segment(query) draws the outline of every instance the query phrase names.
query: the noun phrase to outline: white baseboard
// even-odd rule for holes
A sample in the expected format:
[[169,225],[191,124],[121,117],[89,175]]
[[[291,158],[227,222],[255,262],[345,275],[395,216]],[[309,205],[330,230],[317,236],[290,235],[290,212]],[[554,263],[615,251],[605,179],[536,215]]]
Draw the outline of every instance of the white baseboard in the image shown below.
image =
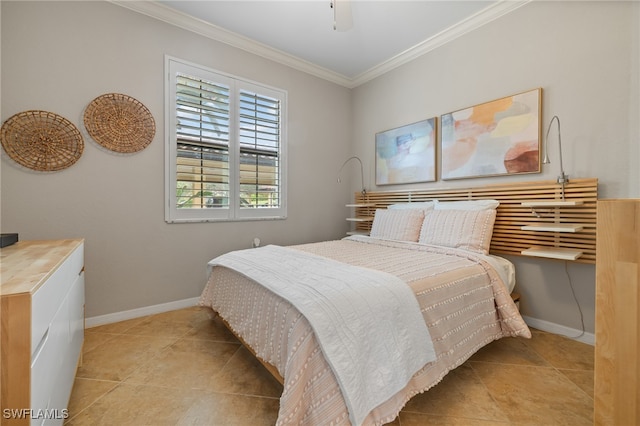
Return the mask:
[[[146,316],[170,311],[195,306],[200,298],[195,298],[187,299],[130,310],[88,318],[85,321],[85,327],[89,328]],[[582,334],[581,330],[571,328],[547,321],[522,315],[522,317],[529,326],[536,329],[568,337],[581,342],[594,346],[595,344],[595,335],[592,333],[586,333]]]
[[539,319],[525,316],[521,316],[525,321],[527,325],[533,328],[551,333],[565,336],[580,342],[595,346],[595,334],[584,332],[583,334],[581,330],[570,328],[565,326]]
[[161,304],[125,311],[88,318],[85,321],[85,328],[89,328],[117,322],[141,317],[165,312],[195,306],[200,298],[197,297],[195,298],[187,299]]

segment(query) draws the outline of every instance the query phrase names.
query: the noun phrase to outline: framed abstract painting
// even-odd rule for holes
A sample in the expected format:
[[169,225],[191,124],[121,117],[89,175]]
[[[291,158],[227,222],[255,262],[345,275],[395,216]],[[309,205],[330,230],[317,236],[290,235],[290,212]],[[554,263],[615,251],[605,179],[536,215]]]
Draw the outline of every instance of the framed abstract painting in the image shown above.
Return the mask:
[[450,113],[441,116],[441,176],[443,180],[529,173],[539,173],[541,169],[541,106],[542,88],[533,90],[499,99]]
[[421,182],[431,182],[436,180],[436,138],[437,134],[436,123],[436,117],[415,123],[377,133],[375,139],[376,147],[376,185],[403,184]]

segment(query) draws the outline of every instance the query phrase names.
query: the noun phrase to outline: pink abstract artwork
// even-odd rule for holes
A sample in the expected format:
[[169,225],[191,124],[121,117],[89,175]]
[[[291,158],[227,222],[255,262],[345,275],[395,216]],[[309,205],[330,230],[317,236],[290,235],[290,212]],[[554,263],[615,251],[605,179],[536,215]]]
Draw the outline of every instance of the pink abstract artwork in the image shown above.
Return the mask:
[[443,180],[540,172],[540,135],[541,99],[542,89],[538,88],[527,92],[503,98],[446,114],[441,116],[441,176]]

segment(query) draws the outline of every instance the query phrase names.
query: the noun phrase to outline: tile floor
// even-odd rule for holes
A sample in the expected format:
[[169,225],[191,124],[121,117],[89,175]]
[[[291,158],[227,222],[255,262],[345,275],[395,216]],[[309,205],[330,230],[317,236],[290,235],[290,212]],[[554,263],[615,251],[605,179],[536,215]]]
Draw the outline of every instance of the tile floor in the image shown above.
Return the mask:
[[[276,419],[281,386],[206,308],[194,307],[87,329],[82,364],[79,368],[70,401],[68,425],[224,425],[273,425]],[[533,339],[505,338],[488,345],[461,366],[447,375],[439,385],[409,401],[392,425],[593,425],[593,347],[553,334],[533,330]]]

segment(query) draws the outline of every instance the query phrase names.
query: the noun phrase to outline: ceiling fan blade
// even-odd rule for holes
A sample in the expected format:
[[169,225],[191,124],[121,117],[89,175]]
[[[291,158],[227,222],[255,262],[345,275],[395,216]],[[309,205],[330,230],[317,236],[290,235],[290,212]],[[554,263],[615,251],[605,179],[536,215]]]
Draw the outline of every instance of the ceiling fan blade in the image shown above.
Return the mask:
[[334,30],[341,31],[346,31],[350,30],[353,26],[352,13],[350,0],[332,0],[332,5],[334,16],[334,22],[333,26]]

